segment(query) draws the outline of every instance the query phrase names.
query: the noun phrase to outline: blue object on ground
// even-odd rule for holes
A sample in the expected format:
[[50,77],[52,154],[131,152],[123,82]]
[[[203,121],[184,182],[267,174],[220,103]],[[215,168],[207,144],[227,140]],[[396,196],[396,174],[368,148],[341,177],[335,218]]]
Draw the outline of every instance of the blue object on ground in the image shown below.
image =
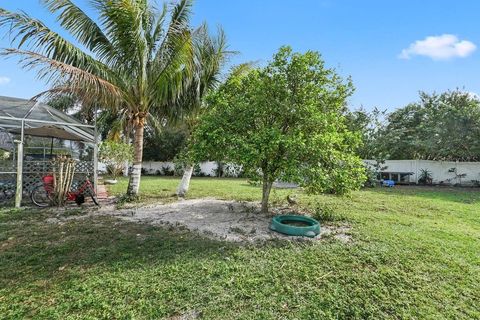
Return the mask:
[[395,185],[395,181],[393,180],[383,180],[382,185],[382,186],[389,187],[394,187]]

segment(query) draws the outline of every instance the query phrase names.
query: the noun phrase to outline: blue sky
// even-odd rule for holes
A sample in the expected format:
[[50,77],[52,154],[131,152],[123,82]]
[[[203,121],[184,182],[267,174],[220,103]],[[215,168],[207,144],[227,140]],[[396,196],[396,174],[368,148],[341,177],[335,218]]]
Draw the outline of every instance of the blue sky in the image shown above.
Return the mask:
[[[251,61],[266,63],[280,46],[290,44],[296,51],[315,50],[320,51],[328,66],[337,68],[340,74],[352,77],[356,90],[349,103],[353,109],[362,105],[368,109],[379,107],[391,110],[416,100],[420,90],[431,92],[459,88],[480,94],[480,40],[480,23],[478,17],[480,10],[480,1],[466,0],[390,0],[242,0],[195,0],[193,24],[198,25],[204,20],[213,28],[218,25],[223,26],[228,37],[231,49],[241,52],[231,62],[236,63]],[[46,88],[45,84],[35,80],[35,74],[18,68],[14,60],[0,59],[0,95],[29,98]],[[11,10],[21,9],[53,26],[55,21],[40,5],[38,0],[7,1],[0,0],[0,7]],[[0,40],[0,47],[9,47],[8,37]],[[86,0],[77,0],[76,3],[83,7],[88,6]]]

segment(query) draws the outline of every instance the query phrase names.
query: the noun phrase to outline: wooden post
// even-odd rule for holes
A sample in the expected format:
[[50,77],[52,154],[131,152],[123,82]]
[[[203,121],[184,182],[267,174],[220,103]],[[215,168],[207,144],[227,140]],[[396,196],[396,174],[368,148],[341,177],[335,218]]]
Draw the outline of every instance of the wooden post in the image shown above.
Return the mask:
[[15,206],[16,208],[20,208],[21,206],[23,190],[23,158],[24,130],[24,122],[22,119],[21,126],[21,136],[20,141],[16,141],[18,142],[17,151],[17,168],[16,187]]
[[95,104],[94,117],[94,153],[93,158],[94,156],[94,161],[93,184],[95,193],[98,194],[98,145],[100,142],[98,138],[97,123],[97,108]]

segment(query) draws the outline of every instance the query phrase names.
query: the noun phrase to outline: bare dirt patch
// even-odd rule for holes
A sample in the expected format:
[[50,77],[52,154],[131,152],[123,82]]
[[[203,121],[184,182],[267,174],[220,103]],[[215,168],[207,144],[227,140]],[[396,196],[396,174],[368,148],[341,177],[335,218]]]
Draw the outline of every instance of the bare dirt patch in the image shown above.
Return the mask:
[[335,225],[321,224],[321,234],[314,238],[286,236],[269,230],[270,217],[259,213],[258,203],[227,201],[212,199],[194,199],[192,200],[184,200],[168,204],[117,210],[101,210],[103,214],[112,215],[123,220],[141,223],[148,223],[154,225],[161,225],[176,228],[189,230],[211,238],[235,242],[253,242],[277,239],[308,241],[313,241],[331,237],[346,243],[351,242],[350,225]]

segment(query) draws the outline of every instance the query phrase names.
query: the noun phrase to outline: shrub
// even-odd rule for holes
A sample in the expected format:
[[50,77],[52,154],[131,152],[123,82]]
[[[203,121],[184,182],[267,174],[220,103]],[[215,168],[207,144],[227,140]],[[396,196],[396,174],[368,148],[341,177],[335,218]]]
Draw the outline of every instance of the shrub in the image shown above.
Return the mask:
[[195,164],[193,171],[193,176],[200,177],[205,177],[206,175],[202,170],[199,164]]
[[[170,169],[170,167],[168,166],[162,166],[161,168],[160,175],[169,176],[173,176],[174,174],[174,170]],[[158,169],[157,172],[159,172]]]
[[317,220],[321,222],[332,222],[341,221],[345,220],[345,218],[342,214],[338,213],[338,208],[336,205],[327,203],[318,203],[313,207],[312,217]]
[[426,185],[428,184],[432,184],[433,180],[432,177],[432,173],[427,169],[420,169],[421,172],[420,175],[418,182],[420,184]]
[[109,141],[105,141],[100,145],[99,156],[100,160],[106,164],[107,168],[107,172],[111,175],[114,180],[117,176],[122,173],[126,161],[131,162],[133,159],[133,148],[131,145],[121,142]]
[[229,163],[228,163],[224,165],[224,177],[242,177],[243,175],[243,171],[242,166]]
[[378,186],[378,173],[372,168],[368,166],[366,166],[365,169],[366,180],[365,181],[363,187],[366,187],[373,188],[377,186]]

